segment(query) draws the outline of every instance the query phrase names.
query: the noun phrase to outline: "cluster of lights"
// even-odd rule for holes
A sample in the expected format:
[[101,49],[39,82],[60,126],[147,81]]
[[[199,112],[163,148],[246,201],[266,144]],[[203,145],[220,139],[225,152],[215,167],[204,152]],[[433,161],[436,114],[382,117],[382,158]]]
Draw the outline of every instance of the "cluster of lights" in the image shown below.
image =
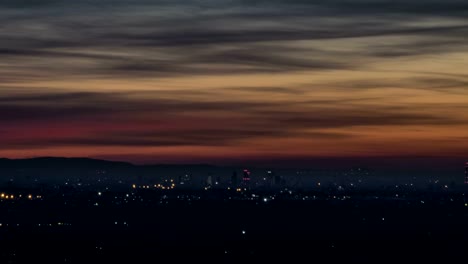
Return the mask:
[[[23,198],[23,195],[20,195],[16,196],[13,194],[1,193],[0,195],[0,199],[3,200],[12,200],[16,199]],[[32,194],[29,194],[25,197],[30,200],[31,200],[35,198],[37,199],[41,199],[43,197],[39,195],[38,195],[34,197]]]
[[71,223],[59,222],[57,223],[41,224],[37,224],[38,227],[45,227],[50,226],[48,227],[55,226],[69,226],[73,225]]
[[155,188],[165,190],[173,189],[175,188],[175,184],[173,183],[169,186],[164,186],[160,184],[154,186]]
[[152,186],[148,185],[136,186],[138,185],[134,184],[132,186],[133,189],[141,188],[142,189],[150,189],[152,188],[164,190],[171,190],[175,188],[176,186],[173,179],[169,180],[164,180],[166,181],[164,182],[168,184],[156,184]]
[[3,199],[14,199],[15,197],[13,194],[9,195],[10,194],[1,193],[0,198]]
[[165,190],[173,189],[175,188],[175,184],[173,179],[169,179],[171,180],[165,180],[166,185],[160,184],[154,185],[155,188]]
[[[44,227],[61,226],[69,226],[73,225],[71,223],[59,222],[58,223],[54,223],[42,224],[35,224],[36,226],[40,227]],[[11,224],[5,223],[0,223],[0,227],[16,226],[20,226],[20,224],[18,223],[14,224],[10,223]]]

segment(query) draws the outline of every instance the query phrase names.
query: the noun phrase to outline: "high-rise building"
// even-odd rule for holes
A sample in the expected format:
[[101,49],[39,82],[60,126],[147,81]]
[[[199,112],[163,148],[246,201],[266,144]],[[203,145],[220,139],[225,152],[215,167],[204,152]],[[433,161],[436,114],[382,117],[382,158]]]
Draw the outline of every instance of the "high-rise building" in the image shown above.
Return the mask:
[[465,165],[465,178],[464,183],[467,184],[468,184],[468,162],[466,162]]
[[210,174],[207,178],[206,182],[206,186],[209,187],[211,187],[213,185],[212,182],[212,177]]
[[244,168],[243,175],[243,182],[249,182],[251,180],[250,176],[251,172],[249,170],[245,169]]
[[243,176],[241,184],[242,187],[245,188],[250,189],[252,184],[251,181],[251,173],[248,169],[244,169],[243,172]]
[[273,171],[269,170],[268,169],[267,174],[266,180],[267,182],[270,187],[274,185],[275,177],[275,175]]
[[282,181],[282,177],[279,175],[275,175],[274,178],[274,184],[276,185],[280,185]]
[[235,171],[233,171],[233,173],[231,177],[231,183],[232,187],[233,187],[237,186],[238,182],[237,176],[237,172]]

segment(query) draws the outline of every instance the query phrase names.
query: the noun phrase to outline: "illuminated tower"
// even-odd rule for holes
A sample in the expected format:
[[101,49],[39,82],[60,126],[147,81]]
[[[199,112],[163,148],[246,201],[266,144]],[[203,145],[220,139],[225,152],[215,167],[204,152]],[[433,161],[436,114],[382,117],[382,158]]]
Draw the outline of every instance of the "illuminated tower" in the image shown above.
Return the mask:
[[242,186],[245,188],[250,189],[251,181],[251,172],[249,170],[245,169],[243,171]]
[[267,179],[269,187],[273,186],[274,185],[274,181],[275,175],[270,169],[268,172],[267,170]]
[[467,184],[468,184],[468,162],[466,162],[465,165],[465,176],[464,183]]
[[249,170],[245,169],[244,168],[243,175],[243,182],[246,183],[250,181],[251,180],[250,175],[251,174]]

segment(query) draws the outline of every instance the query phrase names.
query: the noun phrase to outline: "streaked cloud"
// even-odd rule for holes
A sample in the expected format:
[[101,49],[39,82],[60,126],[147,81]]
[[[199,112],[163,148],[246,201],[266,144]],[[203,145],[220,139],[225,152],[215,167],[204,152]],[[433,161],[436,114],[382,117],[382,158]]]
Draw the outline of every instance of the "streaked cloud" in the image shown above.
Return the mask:
[[207,156],[237,156],[244,152],[252,156],[273,155],[367,155],[435,153],[446,155],[462,155],[461,147],[465,146],[463,132],[468,122],[468,74],[467,12],[468,4],[460,0],[435,1],[345,0],[276,0],[230,1],[134,0],[70,1],[58,0],[36,1],[32,0],[12,1],[0,1],[0,116],[3,156],[23,156],[27,153],[48,154],[98,155],[103,156],[122,150],[122,155],[137,156],[167,153],[175,157],[203,150]]

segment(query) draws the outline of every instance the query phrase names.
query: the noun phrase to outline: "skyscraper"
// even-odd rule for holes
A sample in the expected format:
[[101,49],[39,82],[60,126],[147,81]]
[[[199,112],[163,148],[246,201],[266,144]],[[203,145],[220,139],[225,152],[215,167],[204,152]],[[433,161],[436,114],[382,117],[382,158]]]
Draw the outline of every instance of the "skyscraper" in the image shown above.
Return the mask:
[[211,187],[213,185],[212,182],[212,177],[210,174],[207,178],[206,183],[206,187]]
[[267,177],[266,177],[268,184],[269,187],[273,186],[275,181],[275,175],[273,171],[269,170],[267,172]]
[[467,184],[468,184],[468,162],[466,162],[465,165],[465,176],[464,183]]
[[251,174],[249,170],[245,169],[244,168],[243,175],[243,182],[247,182],[251,180],[250,175]]
[[233,171],[233,173],[231,177],[231,186],[233,187],[237,186],[238,182],[237,181],[237,172],[235,171]]
[[276,185],[280,185],[282,181],[282,179],[280,175],[275,175],[274,178],[274,184]]

